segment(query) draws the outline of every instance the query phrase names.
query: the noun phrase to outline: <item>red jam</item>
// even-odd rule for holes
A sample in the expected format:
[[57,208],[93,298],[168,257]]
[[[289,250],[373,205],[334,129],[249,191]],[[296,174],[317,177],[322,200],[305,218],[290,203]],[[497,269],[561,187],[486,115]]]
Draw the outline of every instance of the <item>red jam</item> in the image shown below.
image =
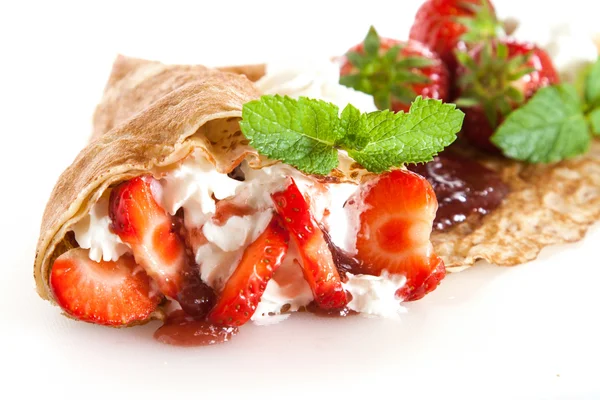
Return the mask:
[[346,317],[357,314],[359,313],[348,308],[347,306],[345,307],[334,309],[324,309],[317,306],[315,302],[311,302],[306,308],[307,311],[315,315],[320,317],[333,318]]
[[154,338],[160,342],[167,344],[187,347],[212,345],[226,342],[239,332],[238,327],[217,326],[203,319],[196,319],[187,315],[182,310],[178,310],[171,313],[167,318],[165,322],[154,334]]
[[443,230],[464,221],[470,216],[476,214],[483,216],[497,208],[509,192],[509,187],[501,180],[499,175],[494,171],[473,160],[446,152],[437,157],[430,163],[409,166],[408,169],[425,177],[431,184],[436,194],[439,206],[434,223],[434,229]]

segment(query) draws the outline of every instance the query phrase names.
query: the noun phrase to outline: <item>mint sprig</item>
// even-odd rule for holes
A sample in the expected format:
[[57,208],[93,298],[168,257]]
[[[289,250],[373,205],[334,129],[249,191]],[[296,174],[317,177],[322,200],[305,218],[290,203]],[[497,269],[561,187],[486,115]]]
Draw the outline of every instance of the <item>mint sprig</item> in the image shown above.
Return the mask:
[[595,135],[600,136],[600,57],[597,62],[591,66],[585,79],[585,99],[587,103],[588,115],[587,115],[591,131]]
[[285,162],[307,173],[326,175],[339,164],[338,150],[344,150],[367,170],[378,173],[406,163],[415,163],[431,161],[433,157],[456,139],[456,134],[461,128],[464,115],[454,104],[445,104],[439,100],[416,98],[408,113],[394,113],[387,110],[368,113],[362,113],[352,105],[346,106],[340,115],[338,107],[323,101],[301,97],[297,100],[286,96],[267,95],[244,105],[241,125],[241,130],[259,152],[271,158]]
[[500,126],[491,139],[508,157],[533,163],[552,163],[581,154],[589,149],[590,137],[585,118],[582,112],[581,103],[573,86],[568,84],[549,86],[541,89],[522,107],[514,111]]
[[492,142],[501,149],[505,156],[515,159],[535,163],[551,163],[574,157],[587,152],[592,139],[590,133],[600,136],[600,59],[588,71],[585,80],[584,96],[580,95],[574,85],[567,83],[542,88],[523,106],[509,114],[491,138]]

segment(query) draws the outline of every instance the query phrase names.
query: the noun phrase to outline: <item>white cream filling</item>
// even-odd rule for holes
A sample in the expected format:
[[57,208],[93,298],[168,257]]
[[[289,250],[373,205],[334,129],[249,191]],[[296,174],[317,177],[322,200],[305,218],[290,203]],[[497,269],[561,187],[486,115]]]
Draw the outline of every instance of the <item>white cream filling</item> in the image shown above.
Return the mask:
[[80,247],[84,249],[89,249],[89,258],[97,262],[104,261],[116,261],[122,255],[129,251],[129,247],[121,241],[120,237],[112,232],[109,228],[111,222],[108,207],[110,191],[107,191],[91,209],[88,215],[74,225],[72,229],[76,240]]
[[185,224],[187,228],[202,226],[215,211],[216,204],[213,198],[221,200],[234,195],[237,189],[242,183],[216,171],[214,167],[201,152],[197,152],[189,157],[177,168],[169,173],[161,180],[162,190],[161,198],[156,201],[168,212],[173,215],[182,207],[185,212]]
[[263,94],[274,94],[287,95],[294,98],[301,96],[320,99],[335,104],[342,110],[349,102],[363,112],[371,112],[377,110],[372,96],[355,90],[339,84],[340,72],[340,66],[336,63],[329,60],[306,60],[300,61],[296,60],[292,63],[271,63],[267,65],[265,76],[255,83],[258,88]]
[[402,313],[406,311],[401,304],[401,299],[395,296],[396,291],[405,285],[406,279],[404,275],[391,275],[384,271],[381,276],[365,275],[355,275],[347,273],[348,281],[342,284],[345,290],[351,294],[352,298],[348,305],[349,308],[360,313],[390,318],[397,318]]
[[[302,269],[300,256],[296,247],[292,241],[290,245],[288,252],[281,265],[274,274],[273,278],[268,283],[255,312],[251,319],[256,323],[260,325],[266,325],[280,321],[282,309],[285,306],[284,312],[288,313],[297,311],[302,307],[307,306],[314,298],[310,287],[304,278]],[[283,314],[285,319],[290,314]]]

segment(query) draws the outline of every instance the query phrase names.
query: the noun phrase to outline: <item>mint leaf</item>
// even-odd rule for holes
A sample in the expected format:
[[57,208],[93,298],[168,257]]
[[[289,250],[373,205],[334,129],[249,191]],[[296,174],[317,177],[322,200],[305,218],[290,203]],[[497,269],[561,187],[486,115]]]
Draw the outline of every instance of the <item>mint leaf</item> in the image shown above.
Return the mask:
[[461,129],[464,114],[452,104],[445,104],[438,100],[423,99],[419,96],[412,104],[409,113],[399,113],[395,114],[389,111],[376,112],[363,115],[363,126],[353,148],[347,148],[349,155],[371,172],[381,172],[393,166],[397,166],[407,163],[417,163],[431,161],[433,157],[456,139],[456,133]]
[[261,153],[271,158],[283,161],[305,172],[325,175],[338,165],[338,149],[346,150],[348,154],[370,171],[379,172],[407,163],[427,162],[456,139],[456,133],[460,130],[464,114],[452,104],[445,104],[438,100],[417,98],[413,103],[409,113],[394,113],[388,110],[363,114],[355,107],[349,104],[339,116],[339,110],[335,105],[318,100],[301,97],[297,100],[277,95],[261,97],[244,105],[240,127],[252,145]]
[[591,67],[587,75],[585,83],[585,95],[586,103],[592,106],[600,106],[600,57]]
[[533,163],[552,163],[584,153],[588,150],[591,139],[585,117],[582,111],[582,105],[574,86],[567,84],[544,87],[538,91],[525,105],[511,113],[499,127],[491,139],[504,153],[508,157]]
[[588,114],[588,120],[590,124],[591,131],[594,135],[599,136],[600,136],[600,107],[597,107]]
[[341,140],[340,145],[343,147],[361,146],[359,137],[363,128],[362,114],[357,108],[350,104],[348,104],[344,109],[341,115],[341,126],[345,133],[344,137]]
[[323,101],[303,98],[295,100],[277,95],[272,96],[264,96],[259,100],[252,101],[244,105],[242,119],[240,126],[245,136],[250,140],[250,144],[261,153],[271,158],[281,160],[308,173],[327,174],[338,165],[338,154],[334,146],[341,136],[342,132],[338,114],[339,110],[337,106]]

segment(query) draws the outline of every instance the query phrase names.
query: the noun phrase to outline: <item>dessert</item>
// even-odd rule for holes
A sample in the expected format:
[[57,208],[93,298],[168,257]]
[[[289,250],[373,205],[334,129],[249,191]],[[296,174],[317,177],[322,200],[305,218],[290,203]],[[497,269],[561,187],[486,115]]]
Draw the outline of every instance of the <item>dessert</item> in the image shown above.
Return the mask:
[[[600,214],[600,150],[596,136],[600,131],[599,95],[592,84],[600,77],[600,62],[585,75],[583,100],[573,87],[562,83],[547,53],[533,44],[503,37],[493,6],[485,1],[465,2],[430,0],[423,5],[409,41],[381,38],[374,28],[340,60],[298,66],[237,66],[212,69],[201,66],[168,65],[120,56],[116,61],[103,98],[95,113],[93,138],[59,179],[44,214],[34,269],[39,295],[58,304],[66,315],[87,322],[111,326],[129,326],[160,318],[165,323],[154,335],[161,342],[182,345],[203,345],[228,341],[247,323],[268,324],[283,320],[297,310],[335,317],[362,314],[397,317],[403,302],[419,300],[438,286],[446,274],[482,259],[509,266],[535,258],[542,246],[579,239]],[[435,26],[436,34],[423,38]]]
[[[436,252],[444,261],[449,271],[459,271],[482,259],[498,265],[516,265],[535,259],[543,247],[550,245],[581,240],[589,226],[600,219],[600,143],[596,118],[598,103],[593,87],[600,74],[598,51],[591,38],[570,25],[553,25],[544,30],[537,24],[501,23],[496,17],[494,4],[484,0],[428,0],[419,8],[407,42],[420,42],[440,56],[448,71],[447,88],[429,96],[455,102],[465,113],[465,120],[458,139],[429,165],[408,165],[409,169],[428,178],[438,197],[439,207],[431,238]],[[368,82],[356,83],[344,76],[352,62],[360,63],[355,53],[366,46],[367,40],[373,48],[379,43],[378,56],[390,65],[390,43],[404,45],[404,40],[379,38],[372,28],[361,45],[354,45],[337,63],[341,76],[339,82],[375,95]],[[298,73],[293,67],[267,66],[235,67],[238,74],[248,71],[259,87],[272,81],[274,76],[302,76],[303,83],[316,74],[308,68]],[[396,60],[401,66],[407,62],[397,47]],[[269,93],[277,93],[281,85],[262,87]],[[293,95],[289,84],[295,78],[288,78],[286,93]],[[380,82],[376,67],[372,81]],[[495,133],[499,142],[489,141]],[[321,98],[331,101],[325,92]],[[390,92],[396,82],[390,81]],[[428,83],[441,83],[436,78]],[[551,126],[564,127],[564,132]],[[537,123],[542,128],[532,129]],[[402,110],[400,103],[394,109]],[[549,134],[552,140],[544,140]]]
[[[303,310],[322,315],[346,316],[358,313],[394,317],[402,310],[402,302],[417,300],[436,288],[445,275],[444,263],[434,252],[429,238],[438,201],[426,179],[401,167],[403,163],[425,161],[455,140],[464,115],[451,104],[417,98],[406,115],[383,111],[364,113],[347,103],[342,111],[333,104],[304,97],[261,96],[250,81],[242,76],[197,66],[171,66],[119,57],[96,116],[96,125],[108,129],[89,143],[59,179],[45,211],[34,272],[40,295],[59,304],[66,315],[83,321],[110,326],[129,326],[160,318],[166,322],[154,335],[162,342],[177,344],[211,344],[228,340],[246,323],[269,324],[287,318],[291,312]],[[416,138],[424,144],[417,149],[406,145]]]

